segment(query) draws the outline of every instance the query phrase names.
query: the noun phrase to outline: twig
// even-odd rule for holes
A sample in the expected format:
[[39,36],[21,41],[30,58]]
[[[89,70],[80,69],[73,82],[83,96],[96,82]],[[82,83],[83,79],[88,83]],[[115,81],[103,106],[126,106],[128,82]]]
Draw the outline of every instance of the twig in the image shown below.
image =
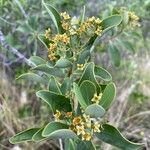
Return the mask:
[[118,116],[116,121],[115,122],[115,126],[118,127],[121,119],[126,108],[128,101],[128,97],[132,92],[136,86],[136,84],[133,84],[127,91],[123,93],[124,95],[123,96],[121,95],[119,99],[122,99],[120,101],[120,105],[117,107],[119,108],[118,112],[119,116]]
[[21,4],[18,0],[15,0],[16,3],[24,16],[26,19],[28,17]]
[[145,112],[141,112],[134,115],[125,119],[124,121],[125,123],[129,121],[134,118],[145,115],[150,115],[150,111],[143,111]]
[[21,59],[30,66],[34,66],[34,64],[22,54],[16,49],[13,47],[12,47],[8,44],[7,44],[3,34],[1,30],[0,32],[0,43],[2,46],[3,47],[6,49],[8,49],[15,55],[20,59]]

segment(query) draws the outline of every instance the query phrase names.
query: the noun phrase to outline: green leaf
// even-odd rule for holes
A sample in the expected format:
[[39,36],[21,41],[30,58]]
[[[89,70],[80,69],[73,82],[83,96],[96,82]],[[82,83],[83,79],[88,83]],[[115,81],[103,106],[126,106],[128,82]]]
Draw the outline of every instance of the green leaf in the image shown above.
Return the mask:
[[117,147],[123,150],[139,150],[143,148],[143,145],[138,143],[138,144],[131,142],[124,137],[123,136],[119,131],[118,129],[117,129],[113,126],[108,124],[104,124],[103,127],[103,128],[100,133],[95,133],[98,138],[103,141],[107,143]]
[[100,87],[95,77],[94,70],[94,63],[88,63],[79,81],[79,85],[85,80],[90,80],[93,84],[94,82],[94,84],[96,87],[98,94],[100,91]]
[[101,22],[102,29],[104,32],[114,27],[119,25],[121,23],[122,19],[123,18],[119,15],[113,15],[105,19]]
[[94,144],[90,141],[82,141],[80,140],[77,144],[76,150],[96,150],[96,148]]
[[72,63],[68,60],[64,58],[59,59],[56,63],[55,66],[56,67],[61,68],[65,68],[73,66],[72,65]]
[[20,75],[17,79],[17,80],[20,79],[18,80],[23,79],[30,81],[40,83],[46,83],[45,79],[42,77],[34,73],[27,73]]
[[32,140],[36,142],[42,141],[42,140],[46,139],[46,138],[42,136],[42,133],[44,128],[39,129],[34,135],[33,134]]
[[87,106],[85,101],[83,97],[79,86],[75,83],[73,83],[73,90],[75,94],[75,96],[78,101],[83,108],[86,108]]
[[10,143],[14,144],[23,142],[27,141],[31,141],[33,136],[39,129],[40,128],[33,128],[26,130],[17,134],[9,139]]
[[112,76],[111,75],[108,71],[101,67],[95,66],[94,70],[96,77],[97,77],[105,81],[111,81],[112,80]]
[[76,150],[76,147],[74,146],[76,146],[74,141],[71,139],[65,139],[64,145],[64,147],[65,145],[64,150]]
[[17,29],[16,27],[16,31],[17,31],[21,32],[25,34],[29,34],[33,33],[33,29],[31,27],[28,23],[27,21],[24,23],[19,25]]
[[61,24],[61,18],[58,12],[54,7],[49,4],[46,4],[43,0],[42,2],[43,6],[45,7],[50,16],[56,27],[58,32],[59,32],[61,35],[64,31]]
[[72,82],[71,82],[70,78],[66,77],[68,78],[65,78],[63,83],[62,84],[60,88],[63,95],[64,95],[71,90],[71,86]]
[[69,128],[68,125],[58,122],[52,122],[48,124],[47,124],[42,133],[42,136],[52,138],[52,139],[54,138],[69,139],[73,138],[77,138],[77,135],[71,130],[67,128]]
[[97,118],[103,117],[105,113],[105,109],[101,106],[97,104],[91,104],[93,105],[89,105],[85,110],[85,113],[88,115],[90,115],[90,117]]
[[32,56],[29,58],[29,62],[30,61],[36,66],[43,64],[47,63],[46,62],[45,60],[38,56]]
[[108,52],[112,62],[114,66],[119,67],[120,65],[120,61],[121,60],[120,56],[121,58],[120,53],[117,47],[116,46],[111,44],[110,46],[109,44]]
[[59,84],[56,80],[54,76],[51,76],[49,83],[49,91],[56,92],[54,93],[62,94],[60,90]]
[[129,51],[134,53],[135,51],[134,47],[133,46],[129,41],[119,41],[123,44],[120,46],[123,46]]
[[85,64],[90,57],[90,51],[88,50],[83,50],[79,55],[78,60],[78,64]]
[[86,105],[90,105],[91,104],[91,100],[96,92],[96,88],[94,84],[90,81],[89,80],[85,80],[81,83],[80,88],[81,92],[84,99],[86,103]]
[[109,83],[106,87],[103,93],[99,104],[106,110],[109,108],[114,99],[116,95],[116,88],[114,83],[112,82],[113,83]]
[[43,72],[49,75],[51,75],[59,77],[64,77],[64,73],[63,72],[60,68],[56,68],[50,67],[46,64],[41,64],[43,65],[38,65],[38,66],[33,68],[32,70],[42,71]]
[[54,112],[56,112],[56,110],[62,111],[66,111],[68,112],[72,111],[71,105],[70,103],[70,99],[65,97],[66,96],[60,95],[57,93],[56,93],[49,91],[43,90],[41,90],[37,92],[36,95],[46,102],[51,108],[53,111]]
[[79,19],[80,25],[84,22],[85,16],[85,7],[84,5],[82,12],[80,16],[80,21]]

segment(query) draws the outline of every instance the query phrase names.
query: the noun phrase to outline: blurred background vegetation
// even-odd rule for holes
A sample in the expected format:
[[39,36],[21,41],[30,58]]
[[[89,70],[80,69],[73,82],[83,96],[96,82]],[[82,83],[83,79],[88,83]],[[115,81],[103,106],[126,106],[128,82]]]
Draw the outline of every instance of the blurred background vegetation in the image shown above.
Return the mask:
[[[86,9],[86,16],[97,16],[101,18],[104,18],[110,15],[113,9],[118,8],[125,8],[130,11],[134,11],[136,15],[140,17],[140,27],[133,28],[128,27],[122,32],[116,36],[107,44],[103,44],[103,39],[97,42],[98,43],[95,47],[95,63],[104,67],[112,74],[114,82],[117,84],[117,92],[116,101],[107,115],[110,122],[121,129],[124,135],[130,140],[137,142],[144,142],[146,150],[150,149],[150,67],[150,31],[150,0],[79,0],[81,1],[75,0],[46,0],[44,1],[51,4],[61,12],[65,11],[74,16],[79,16],[84,5]],[[33,55],[37,55],[46,58],[46,50],[39,38],[49,26],[53,26],[52,20],[42,6],[41,1],[33,0],[0,0],[0,150],[46,150],[59,149],[56,141],[51,141],[36,143],[27,143],[15,146],[10,144],[8,141],[9,137],[15,133],[24,129],[32,127],[35,124],[43,124],[44,121],[52,117],[46,113],[49,111],[46,105],[41,104],[41,101],[35,96],[34,91],[39,88],[39,85],[24,81],[15,80],[18,76],[25,72],[29,69],[29,65],[28,58]],[[118,53],[114,56],[109,49],[109,43],[114,43]],[[106,144],[101,144],[101,150],[115,150],[117,149]],[[116,55],[120,58],[114,61]]]

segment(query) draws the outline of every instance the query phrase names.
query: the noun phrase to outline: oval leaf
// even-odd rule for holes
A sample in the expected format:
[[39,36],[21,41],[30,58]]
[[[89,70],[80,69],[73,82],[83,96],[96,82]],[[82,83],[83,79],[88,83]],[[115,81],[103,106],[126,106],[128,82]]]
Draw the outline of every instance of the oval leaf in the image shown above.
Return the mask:
[[118,49],[115,45],[110,45],[108,49],[108,52],[112,62],[114,66],[119,67],[120,66],[120,62],[121,58],[120,57],[120,53]]
[[54,76],[51,76],[49,83],[49,91],[56,92],[54,93],[62,94],[60,90],[59,84],[55,78]]
[[55,68],[47,66],[49,65],[43,64],[42,65],[38,65],[38,66],[33,68],[32,70],[36,70],[41,71],[49,75],[57,76],[60,77],[64,77],[64,73],[63,72],[60,68]]
[[94,84],[90,81],[88,80],[86,80],[82,82],[80,86],[80,89],[83,97],[87,105],[90,105],[91,104],[91,100],[96,92],[96,88]]
[[103,127],[103,128],[100,133],[95,133],[98,138],[103,141],[107,143],[117,147],[123,150],[140,150],[144,147],[143,146],[142,144],[138,144],[131,142],[124,137],[123,136],[119,131],[118,129],[117,129],[113,126],[108,124],[104,124]]
[[49,4],[46,4],[43,0],[42,2],[43,6],[45,7],[50,16],[56,27],[58,32],[61,33],[65,32],[64,31],[61,24],[61,18],[58,12],[54,7]]
[[87,106],[85,101],[81,93],[80,87],[75,83],[73,83],[73,90],[75,94],[75,96],[78,101],[83,108],[86,108]]
[[45,60],[38,56],[32,56],[29,58],[29,62],[30,61],[36,66],[43,64],[47,63],[46,62]]
[[71,90],[71,88],[72,84],[71,86],[72,83],[70,79],[71,78],[65,78],[60,88],[61,88],[61,91],[63,95],[64,95]]
[[93,84],[94,82],[94,84],[96,87],[98,94],[100,91],[100,87],[95,77],[94,70],[94,63],[88,63],[79,81],[79,85],[85,80],[90,80]]
[[71,105],[70,103],[70,99],[69,99],[62,95],[57,94],[59,93],[50,92],[52,91],[40,90],[42,91],[38,91],[36,94],[36,95],[46,102],[50,107],[53,111],[54,112],[57,110],[64,111],[68,111],[68,112],[72,111]]
[[79,55],[78,60],[78,64],[82,64],[86,63],[89,58],[90,58],[90,54],[91,54],[89,50],[86,50],[82,51]]
[[17,134],[9,139],[10,143],[14,144],[23,142],[27,141],[31,141],[33,136],[39,129],[40,128],[33,128],[26,130]]
[[116,95],[116,87],[114,83],[112,82],[113,83],[109,83],[106,87],[104,91],[101,99],[99,104],[106,110],[109,108]]
[[97,77],[104,80],[105,81],[111,81],[112,79],[112,77],[110,73],[106,70],[104,68],[95,66],[94,70],[96,77]]
[[19,79],[23,79],[34,82],[41,83],[46,83],[45,79],[42,77],[34,73],[26,73],[21,75],[16,79],[18,80]]
[[73,66],[72,65],[72,63],[68,60],[64,58],[59,59],[56,63],[55,66],[56,67],[61,68],[65,68]]
[[49,137],[53,139],[53,138],[57,138],[58,140],[58,138],[65,139],[76,139],[77,137],[77,136],[72,130],[68,129],[61,129],[56,131],[55,131],[50,134]]
[[44,128],[39,129],[34,135],[33,134],[32,140],[38,142],[43,140],[46,139],[46,138],[42,136],[42,132]]
[[101,106],[97,104],[91,104],[93,105],[89,105],[85,110],[85,112],[88,116],[89,115],[94,118],[98,118],[103,117],[105,113],[105,109]]
[[81,141],[81,140],[77,142],[77,145],[76,150],[96,150],[96,148],[94,144],[90,141]]
[[122,21],[122,17],[119,15],[113,15],[105,19],[101,22],[102,29],[105,31],[106,31],[114,27],[119,25]]
[[42,136],[52,138],[57,138],[66,139],[73,138],[77,138],[77,136],[74,132],[69,129],[67,128],[69,128],[68,125],[58,122],[52,122],[47,125],[46,126],[43,131],[42,134]]

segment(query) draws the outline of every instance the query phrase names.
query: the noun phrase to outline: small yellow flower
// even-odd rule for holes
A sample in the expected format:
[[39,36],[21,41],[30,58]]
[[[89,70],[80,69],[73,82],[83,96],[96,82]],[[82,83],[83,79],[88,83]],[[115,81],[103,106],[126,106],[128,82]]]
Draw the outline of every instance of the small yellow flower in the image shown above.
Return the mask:
[[102,31],[102,29],[100,27],[96,29],[95,34],[100,35],[101,35]]
[[101,125],[100,124],[99,122],[95,122],[93,126],[94,133],[95,132],[100,132],[100,129],[99,129]]
[[76,128],[77,135],[84,134],[85,134],[85,130],[83,125],[77,125]]
[[66,44],[68,44],[70,42],[70,38],[68,37],[66,33],[62,34],[59,34],[55,35],[55,37],[53,39],[54,42],[62,42]]
[[89,115],[83,114],[83,117],[85,121],[85,123],[84,123],[86,127],[91,128],[91,120]]
[[96,20],[95,18],[95,23],[99,25],[102,21],[102,19],[101,21],[98,17]]
[[91,101],[96,103],[97,104],[98,104],[102,96],[102,94],[101,92],[98,96],[95,92],[94,96]]
[[79,115],[79,117],[75,117],[73,120],[73,125],[80,125],[82,123],[82,119]]
[[74,35],[78,33],[74,30],[72,29],[69,30],[70,34],[70,35]]
[[62,25],[63,29],[68,30],[69,30],[70,27],[68,22],[63,22]]
[[56,50],[57,46],[57,44],[55,43],[50,43],[49,45],[49,49],[47,50],[52,51]]
[[77,29],[77,33],[80,34],[81,34],[86,31],[86,27],[84,23],[83,25],[82,25]]
[[87,21],[93,23],[95,21],[95,17],[93,15],[90,19],[89,17]]
[[55,112],[54,117],[56,121],[60,120],[61,112],[57,110],[56,109],[56,114]]
[[70,42],[70,38],[68,37],[66,33],[65,32],[62,36],[62,42],[65,42],[63,43],[68,44]]
[[90,141],[92,137],[90,133],[86,133],[82,135],[82,140],[89,141]]
[[51,29],[49,27],[45,32],[45,38],[48,39],[50,38]]
[[90,116],[85,114],[83,114],[83,118],[85,119],[85,122],[89,122],[90,118]]
[[48,58],[52,61],[53,61],[57,60],[57,58],[55,54],[56,53],[51,52],[53,53],[49,53]]
[[84,64],[77,64],[77,69],[82,71],[84,68]]
[[72,112],[67,112],[66,115],[68,117],[72,117]]
[[69,14],[65,12],[64,12],[60,14],[64,19],[65,20],[69,20],[70,18]]

